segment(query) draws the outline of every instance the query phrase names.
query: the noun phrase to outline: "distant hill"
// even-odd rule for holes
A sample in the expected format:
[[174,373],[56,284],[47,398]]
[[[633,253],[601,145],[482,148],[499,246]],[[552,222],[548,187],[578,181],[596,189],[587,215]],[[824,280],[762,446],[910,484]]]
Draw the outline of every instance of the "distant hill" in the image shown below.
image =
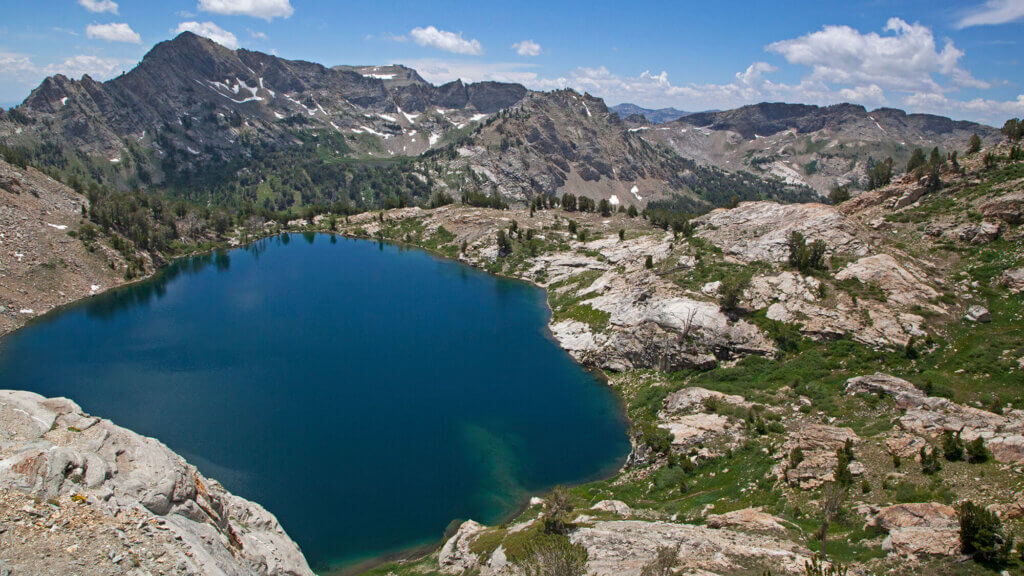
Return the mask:
[[976,133],[990,146],[1003,139],[997,129],[981,124],[925,114],[908,114],[900,110],[885,108],[869,111],[863,106],[845,103],[828,106],[780,103],[761,103],[724,111],[694,113],[669,123],[652,126],[642,122],[629,122],[630,126],[650,142],[667,145],[682,156],[730,171],[744,170],[768,178],[810,186],[824,194],[837,184],[865,185],[869,165],[892,156],[898,171],[905,164],[914,149],[920,147],[926,151],[937,146],[943,154],[958,150],[963,153],[971,136]]
[[673,121],[688,115],[692,113],[672,108],[650,109],[641,107],[630,103],[624,103],[610,107],[611,111],[617,113],[621,118],[625,119],[631,116],[638,115],[644,117],[649,123],[658,124]]

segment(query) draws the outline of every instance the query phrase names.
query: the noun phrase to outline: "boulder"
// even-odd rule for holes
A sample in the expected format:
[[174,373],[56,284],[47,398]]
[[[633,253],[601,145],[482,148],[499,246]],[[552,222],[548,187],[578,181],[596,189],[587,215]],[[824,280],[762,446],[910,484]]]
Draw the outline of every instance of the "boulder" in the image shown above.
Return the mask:
[[1012,292],[1019,294],[1024,292],[1024,268],[1018,268],[1005,271],[1000,278],[1001,284]]
[[803,574],[804,564],[810,555],[809,551],[796,543],[770,535],[664,522],[622,521],[595,522],[592,527],[581,528],[569,534],[570,540],[585,547],[588,552],[587,574],[595,576],[638,576],[645,565],[653,560],[659,547],[678,547],[679,574],[707,573],[730,574],[744,569],[752,563],[769,563],[773,568],[773,573],[798,575]]
[[[136,533],[152,522],[164,527],[172,537],[150,555],[167,554],[169,558],[188,558],[189,572],[231,576],[251,574],[274,576],[312,576],[311,570],[297,545],[289,538],[274,516],[260,506],[227,492],[220,484],[203,476],[197,469],[158,441],[136,434],[105,420],[89,416],[76,404],[64,398],[50,399],[28,392],[0,390],[0,493],[17,492],[44,499],[83,498],[107,518],[137,517],[129,526],[106,526],[100,521],[72,520],[68,528],[79,531],[82,559],[95,551],[86,549],[103,533],[128,530],[125,539],[142,537]],[[69,513],[87,515],[86,511],[71,507]]]
[[908,381],[880,372],[874,374],[848,379],[846,383],[846,391],[848,395],[863,394],[883,394],[893,397],[898,408],[904,409],[919,406],[926,399],[926,394]]
[[1012,225],[1018,225],[1024,222],[1024,191],[1016,191],[994,199],[982,204],[979,208],[984,218],[993,220],[998,219]]
[[905,265],[889,254],[878,254],[861,258],[847,266],[835,274],[836,280],[856,279],[866,285],[875,285],[885,293],[888,301],[906,306],[926,306],[934,298],[938,297],[938,292],[928,285],[926,275],[909,264]]
[[923,447],[927,446],[928,442],[919,436],[902,432],[895,432],[887,437],[885,441],[886,451],[891,455],[895,455],[901,458],[912,458],[918,455]]
[[441,572],[447,574],[462,574],[477,567],[480,558],[470,550],[470,546],[479,534],[484,531],[486,527],[472,520],[467,520],[460,525],[455,535],[448,539],[442,547],[438,554],[439,567]]
[[837,449],[844,447],[848,440],[856,444],[860,439],[852,429],[821,424],[807,423],[800,423],[797,428],[791,430],[785,444],[786,451],[799,446],[804,453],[819,451],[826,451],[834,454]]
[[960,433],[966,443],[980,437],[997,461],[1008,463],[1024,462],[1024,411],[1013,410],[1004,415],[997,414],[976,408],[955,403],[943,398],[928,397],[920,406],[908,409],[900,418],[898,422],[903,429],[918,435],[935,437],[947,432]]
[[888,531],[910,527],[918,527],[942,529],[958,529],[958,522],[956,510],[948,505],[937,503],[908,503],[889,506],[881,509],[873,520],[872,524]]
[[673,417],[658,424],[660,428],[667,430],[673,435],[672,444],[676,446],[687,447],[707,442],[714,437],[737,432],[742,429],[742,424],[723,415],[707,413],[697,413]]
[[716,528],[731,528],[743,531],[775,533],[785,533],[786,529],[777,518],[762,511],[760,507],[755,508],[747,508],[716,515],[709,515],[706,520],[709,527]]
[[986,441],[986,446],[989,450],[996,461],[1010,463],[1024,462],[1024,435],[1018,434],[1000,434],[998,433]]
[[959,529],[941,529],[912,527],[893,531],[883,540],[882,549],[888,553],[903,556],[933,555],[954,556],[960,553]]
[[[780,475],[791,485],[798,486],[803,489],[812,489],[834,479],[833,473],[837,464],[836,451],[844,447],[847,440],[857,443],[860,439],[852,429],[819,424],[801,423],[791,430],[783,448],[786,455],[799,446],[805,457],[796,467],[780,470]],[[850,470],[853,474],[855,470],[851,462]],[[863,468],[857,468],[857,473],[863,473]]]
[[872,524],[888,531],[888,536],[883,542],[882,549],[890,553],[904,556],[929,555],[954,555],[959,553],[959,525],[955,508],[939,503],[910,503],[891,506],[884,508],[871,520]]
[[[805,490],[817,488],[835,479],[834,473],[838,460],[834,452],[816,451],[807,456],[795,467],[786,469],[784,476],[787,483]],[[858,477],[866,473],[866,469],[860,462],[854,461],[849,464],[848,470],[852,476]]]
[[952,231],[953,235],[960,241],[973,244],[986,244],[998,238],[1001,229],[998,223],[988,221],[984,221],[979,224],[971,223],[963,224]]
[[978,305],[971,305],[965,314],[965,319],[972,322],[979,323],[987,323],[991,321],[990,311],[985,307]]
[[[841,290],[830,291],[831,298],[826,302],[820,298],[820,280],[787,270],[776,275],[755,276],[744,293],[744,302],[752,309],[767,308],[767,317],[773,320],[800,325],[803,333],[813,338],[831,339],[846,336],[871,346],[904,346],[910,337],[925,336],[924,318],[907,310],[920,306],[937,314],[946,314],[946,309],[931,302],[929,288],[921,272],[911,272],[904,268],[906,274],[919,278],[923,287],[916,287],[912,290],[905,284],[901,289],[892,284],[888,288],[894,294],[892,302],[861,298],[855,301],[852,296]],[[848,273],[863,270],[858,265]],[[904,304],[913,301],[911,306]]]
[[623,502],[616,500],[603,500],[593,505],[590,509],[597,511],[613,513],[622,517],[629,517],[632,513],[632,511],[628,505]]
[[746,408],[752,406],[742,396],[734,395],[726,395],[722,393],[698,387],[688,387],[669,394],[664,403],[664,414],[676,414],[698,410],[702,411],[706,402],[710,399]]

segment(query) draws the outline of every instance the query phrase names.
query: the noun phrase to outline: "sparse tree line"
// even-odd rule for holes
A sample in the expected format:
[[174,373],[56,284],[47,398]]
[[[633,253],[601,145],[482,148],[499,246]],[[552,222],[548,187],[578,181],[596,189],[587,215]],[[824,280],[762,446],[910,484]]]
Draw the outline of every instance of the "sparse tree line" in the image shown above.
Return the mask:
[[[960,170],[958,152],[954,150],[943,156],[938,147],[934,147],[926,158],[923,148],[915,148],[905,167],[905,173],[920,178],[927,177],[929,188],[937,188],[941,185],[940,171],[946,162],[955,170]],[[884,161],[878,162],[869,158],[867,168],[867,190],[872,190],[886,186],[891,182],[894,175],[894,160],[888,156]],[[1014,145],[1010,152],[1010,160],[1024,159],[1024,154],[1017,145],[1024,136],[1024,120],[1014,118],[1007,121],[1000,130],[1009,143]],[[978,154],[982,148],[982,140],[976,132],[970,138],[967,145],[966,155]],[[849,199],[849,190],[844,187],[836,186],[829,197],[835,204]],[[995,163],[995,157],[990,151],[983,160],[988,168]]]

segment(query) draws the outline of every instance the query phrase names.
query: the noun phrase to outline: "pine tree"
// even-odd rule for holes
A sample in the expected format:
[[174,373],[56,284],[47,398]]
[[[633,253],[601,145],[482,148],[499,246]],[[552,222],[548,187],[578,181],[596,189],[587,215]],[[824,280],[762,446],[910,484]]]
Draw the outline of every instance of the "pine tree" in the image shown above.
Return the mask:
[[496,237],[499,256],[506,256],[512,252],[512,242],[504,229],[498,231]]
[[975,133],[970,138],[968,147],[967,154],[973,154],[979,152],[981,148],[981,140],[979,136]]
[[574,194],[566,193],[562,198],[561,203],[564,210],[571,212],[576,211],[577,207],[577,200]]
[[916,148],[913,152],[910,159],[908,161],[906,168],[906,173],[914,173],[917,169],[926,165],[927,161],[921,148]]
[[1008,119],[1001,130],[1005,137],[1012,142],[1019,142],[1024,136],[1024,121],[1016,118]]

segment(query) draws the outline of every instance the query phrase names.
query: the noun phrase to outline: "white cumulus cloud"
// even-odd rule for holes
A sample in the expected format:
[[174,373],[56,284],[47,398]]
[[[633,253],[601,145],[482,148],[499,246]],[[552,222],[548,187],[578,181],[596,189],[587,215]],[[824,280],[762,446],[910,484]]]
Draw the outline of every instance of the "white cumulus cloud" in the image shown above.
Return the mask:
[[123,59],[98,57],[93,55],[77,55],[68,58],[58,63],[50,64],[41,70],[47,75],[62,74],[72,78],[77,78],[87,74],[96,80],[106,80],[126,70],[131,62]]
[[460,79],[467,82],[493,81],[518,83],[541,89],[549,89],[544,86],[538,74],[531,70],[537,66],[532,64],[520,62],[507,62],[449,61],[437,59],[419,59],[405,62],[416,70],[423,78],[434,84],[441,84]]
[[523,40],[523,41],[513,44],[512,47],[518,55],[528,57],[539,56],[542,51],[541,46],[537,43],[531,40]]
[[479,55],[483,54],[482,44],[476,39],[464,39],[461,33],[456,33],[448,31],[440,30],[433,26],[413,28],[410,33],[413,40],[421,46],[427,46],[458,54]]
[[4,52],[0,52],[0,73],[18,75],[28,72],[34,72],[36,69],[29,56],[23,54]]
[[177,27],[174,31],[175,35],[188,31],[207,38],[230,49],[236,49],[240,46],[237,37],[232,33],[223,29],[211,22],[203,22],[190,21],[179,23]]
[[1015,100],[1005,101],[990,99],[978,98],[964,101],[947,98],[944,94],[928,93],[918,93],[907,96],[903,101],[903,106],[914,111],[931,113],[958,118],[967,118],[984,122],[997,127],[1002,126],[1007,118],[1024,116],[1024,94],[1019,94]]
[[198,10],[227,15],[245,15],[270,21],[276,18],[288,18],[295,12],[289,0],[199,0]]
[[819,31],[796,38],[772,43],[765,49],[783,56],[788,62],[812,68],[811,78],[820,82],[860,86],[876,85],[882,88],[903,91],[940,91],[940,86],[933,76],[938,75],[948,76],[957,86],[988,89],[989,84],[977,79],[957,64],[964,53],[956,48],[952,41],[947,41],[941,51],[937,50],[931,29],[921,24],[910,24],[898,18],[891,18],[884,29],[889,35],[884,36],[874,32],[863,34],[849,26],[826,26]]
[[128,43],[141,44],[141,36],[136,32],[126,23],[110,23],[108,24],[91,24],[87,26],[86,33],[88,38],[92,38],[105,40],[109,42],[123,42]]
[[987,25],[999,25],[1024,19],[1024,0],[987,0],[984,4],[966,12],[957,24],[958,28]]
[[118,14],[118,4],[111,0],[78,0],[79,5],[80,5],[90,12],[99,13],[110,12],[108,13]]

